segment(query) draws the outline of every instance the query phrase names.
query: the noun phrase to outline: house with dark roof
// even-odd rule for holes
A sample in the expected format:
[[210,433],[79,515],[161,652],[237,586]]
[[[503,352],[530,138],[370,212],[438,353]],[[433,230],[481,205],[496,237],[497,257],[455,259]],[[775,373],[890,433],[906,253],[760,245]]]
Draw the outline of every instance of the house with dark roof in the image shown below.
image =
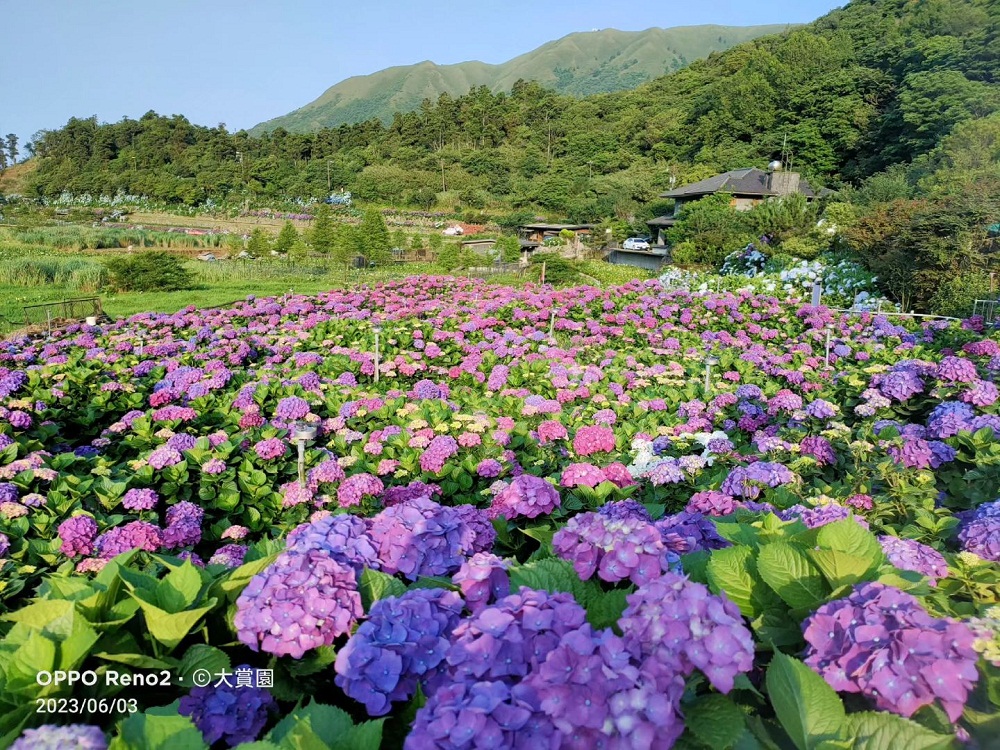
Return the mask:
[[721,193],[729,195],[731,205],[737,210],[746,211],[767,200],[795,193],[803,194],[810,201],[818,196],[809,184],[799,173],[781,170],[776,164],[769,169],[747,168],[730,171],[662,193],[660,198],[673,198],[675,202],[673,213],[652,219],[647,222],[655,246],[662,246],[666,244],[664,233],[677,222],[684,205],[710,195]]

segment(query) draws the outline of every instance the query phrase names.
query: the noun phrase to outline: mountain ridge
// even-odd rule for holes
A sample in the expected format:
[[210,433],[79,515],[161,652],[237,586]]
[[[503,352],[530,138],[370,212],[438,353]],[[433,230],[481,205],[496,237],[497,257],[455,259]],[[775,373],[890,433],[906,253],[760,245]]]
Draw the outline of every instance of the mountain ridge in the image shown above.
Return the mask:
[[440,65],[431,60],[386,68],[370,74],[349,77],[331,86],[314,100],[289,113],[255,125],[249,132],[254,136],[282,127],[291,132],[306,132],[376,118],[388,124],[396,112],[415,111],[424,99],[435,101],[443,92],[455,97],[479,86],[487,86],[492,92],[509,91],[517,80],[535,81],[562,94],[581,96],[629,89],[683,67],[692,61],[762,36],[796,28],[796,24],[776,24],[740,27],[711,24],[665,28],[653,27],[640,31],[625,31],[611,28],[587,32],[574,32],[498,64],[475,60]]

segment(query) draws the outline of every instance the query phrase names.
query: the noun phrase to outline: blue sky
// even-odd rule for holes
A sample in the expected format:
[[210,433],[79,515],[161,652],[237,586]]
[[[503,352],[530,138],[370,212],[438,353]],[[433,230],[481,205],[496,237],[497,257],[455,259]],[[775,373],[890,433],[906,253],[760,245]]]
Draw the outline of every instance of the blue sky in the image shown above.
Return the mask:
[[347,77],[429,59],[444,64],[476,59],[496,64],[569,33],[603,27],[628,30],[709,23],[736,25],[809,22],[843,3],[832,0],[703,0],[699,2],[668,0],[465,0],[276,0],[6,0],[0,58],[0,134],[16,132],[24,144],[36,130],[61,128],[70,116],[96,116],[103,122],[155,112],[184,115],[197,124],[212,125],[225,121],[231,132],[288,112],[316,98],[328,87]]

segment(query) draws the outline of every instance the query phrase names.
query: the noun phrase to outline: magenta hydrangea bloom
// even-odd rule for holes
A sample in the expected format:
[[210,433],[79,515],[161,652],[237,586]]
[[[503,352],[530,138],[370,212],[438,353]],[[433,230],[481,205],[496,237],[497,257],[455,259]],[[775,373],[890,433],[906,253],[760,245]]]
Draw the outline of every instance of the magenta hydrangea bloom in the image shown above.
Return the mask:
[[337,654],[335,683],[350,697],[364,704],[369,716],[381,716],[390,712],[393,702],[407,700],[415,694],[419,683],[428,692],[427,687],[439,673],[450,645],[449,637],[461,618],[463,607],[462,597],[455,592],[441,589],[417,589],[396,597],[390,597],[376,601],[372,606],[368,616]]
[[970,383],[978,379],[978,373],[975,364],[971,361],[964,358],[952,356],[947,356],[938,364],[937,375],[939,380],[952,383]]
[[278,556],[274,563],[253,578],[238,598],[234,624],[239,640],[255,651],[260,650],[278,656],[288,655],[299,660],[307,651],[333,643],[336,638],[349,632],[363,612],[354,569],[337,561],[323,551],[314,550],[303,553],[285,552]]
[[588,580],[596,573],[601,580],[615,583],[627,579],[639,585],[655,579],[677,562],[677,557],[664,545],[659,530],[652,524],[640,518],[631,517],[615,519],[596,513],[582,513],[574,517],[553,536],[552,547],[557,556],[572,562],[574,569],[582,580]]
[[427,499],[417,498],[388,507],[372,518],[369,533],[377,549],[382,570],[390,574],[401,573],[411,581],[421,576],[449,575],[459,568],[467,555],[472,554],[477,533],[454,508],[446,507]]
[[8,750],[107,750],[108,742],[102,729],[96,726],[80,724],[58,725],[46,724],[38,727],[26,729],[10,746]]
[[[256,741],[272,713],[278,708],[277,703],[267,688],[256,687],[262,671],[243,664],[234,668],[232,682],[225,681],[220,684],[192,688],[189,694],[181,697],[178,707],[178,714],[189,717],[202,734],[206,743],[212,745],[221,740],[229,747]],[[249,680],[250,686],[236,686],[236,680]]]
[[349,477],[343,480],[337,490],[338,504],[342,507],[350,507],[359,505],[365,496],[377,497],[384,491],[385,485],[379,477],[366,473],[361,473]]
[[316,485],[326,483],[335,483],[341,481],[345,478],[345,474],[342,468],[336,460],[331,459],[323,462],[311,469],[308,475],[309,484]]
[[573,446],[574,452],[581,456],[587,456],[597,453],[615,451],[615,437],[612,429],[602,425],[584,426],[577,430],[573,440]]
[[95,548],[94,543],[98,534],[98,526],[96,520],[87,515],[77,515],[63,521],[58,528],[58,536],[62,543],[60,549],[62,553],[68,556],[84,555],[84,556],[92,554]]
[[465,561],[452,578],[452,582],[459,586],[468,608],[473,613],[479,612],[489,604],[510,595],[510,581],[507,573],[508,563],[496,555],[481,551]]
[[425,448],[419,459],[422,471],[436,474],[441,472],[448,459],[458,453],[459,445],[453,437],[446,435],[436,435]]
[[489,512],[494,517],[502,516],[509,519],[520,517],[534,518],[551,512],[561,504],[558,491],[546,480],[530,474],[523,474],[514,478],[504,490],[495,496]]
[[122,499],[122,505],[127,509],[133,511],[141,511],[154,509],[159,501],[159,497],[154,490],[147,488],[132,488],[127,491]]
[[288,449],[284,441],[278,438],[269,438],[256,443],[253,447],[256,454],[263,460],[272,460],[286,455]]
[[585,463],[574,463],[567,466],[564,470],[560,479],[561,486],[568,488],[583,486],[590,488],[594,488],[608,479],[601,469],[591,464]]
[[806,663],[816,671],[837,691],[860,693],[873,699],[877,708],[910,717],[921,707],[938,701],[953,723],[961,716],[967,696],[979,678],[976,666],[978,656],[973,648],[974,634],[965,624],[949,619],[932,617],[912,595],[877,582],[867,582],[856,586],[847,598],[828,602],[802,623],[807,644]]
[[734,513],[741,504],[731,495],[715,490],[709,490],[693,494],[684,510],[691,513],[700,513],[711,516],[725,516]]
[[975,554],[982,558],[996,562],[1000,562],[1000,499],[980,506],[961,525],[958,537],[963,546],[964,550]]
[[639,587],[627,597],[628,605],[619,622],[626,644],[645,658],[652,658],[666,667],[677,665],[680,673],[687,676],[697,669],[707,677],[711,685],[721,692],[728,693],[733,687],[736,676],[749,671],[753,666],[755,646],[751,632],[745,625],[738,607],[723,594],[714,595],[702,584],[689,581],[685,576],[669,572]]
[[203,473],[210,475],[218,475],[224,473],[227,467],[226,463],[220,459],[214,458],[207,461],[202,467]]
[[567,593],[552,594],[522,587],[518,593],[507,596],[459,623],[452,635],[452,643],[447,654],[450,680],[456,683],[498,680],[515,683],[539,665],[565,634],[582,626],[586,619],[586,611]]
[[927,577],[931,585],[935,585],[938,579],[946,577],[948,573],[947,562],[941,553],[934,549],[917,541],[884,535],[877,538],[890,563],[899,569],[918,572]]

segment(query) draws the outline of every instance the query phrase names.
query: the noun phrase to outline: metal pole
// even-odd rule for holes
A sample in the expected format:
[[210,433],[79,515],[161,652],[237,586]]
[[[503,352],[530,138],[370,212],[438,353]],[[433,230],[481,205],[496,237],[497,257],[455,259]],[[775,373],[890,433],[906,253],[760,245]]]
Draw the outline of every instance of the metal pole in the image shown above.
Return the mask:
[[706,363],[705,372],[705,377],[704,390],[706,398],[710,392],[711,386],[711,365]]
[[305,487],[306,482],[305,473],[305,441],[301,439],[297,441],[298,455],[298,475],[300,487]]
[[820,284],[817,282],[813,284],[812,293],[812,305],[816,307],[820,305],[821,301],[821,297],[822,289]]
[[553,337],[554,329],[554,325],[556,313],[554,309],[551,314],[549,331],[548,335],[550,339]]

